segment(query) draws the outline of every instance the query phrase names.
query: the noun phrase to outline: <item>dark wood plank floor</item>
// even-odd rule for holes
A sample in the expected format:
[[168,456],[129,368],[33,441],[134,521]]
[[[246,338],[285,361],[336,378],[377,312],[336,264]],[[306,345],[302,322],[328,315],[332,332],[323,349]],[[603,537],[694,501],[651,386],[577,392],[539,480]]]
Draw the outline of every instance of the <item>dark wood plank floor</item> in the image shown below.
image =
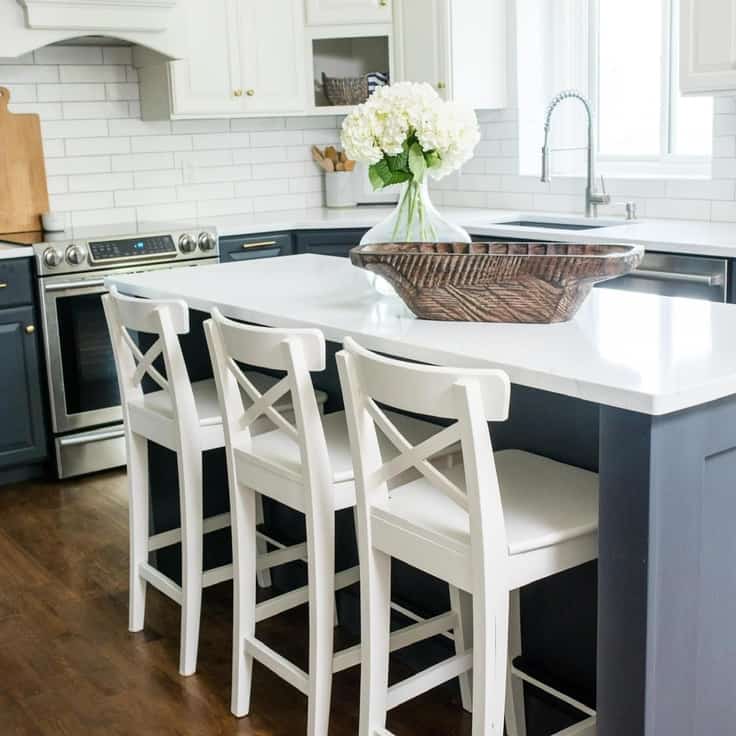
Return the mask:
[[[139,634],[127,633],[127,503],[124,473],[110,472],[76,481],[24,484],[0,488],[0,735],[67,736],[198,735],[297,736],[306,729],[306,698],[256,663],[251,717],[237,720],[229,712],[232,586],[224,583],[205,592],[198,674],[186,679],[177,675],[179,607],[149,587],[146,630]],[[460,709],[453,687],[440,688],[391,712],[388,727],[398,736],[470,736],[470,717]],[[258,635],[304,667],[307,632],[306,608],[302,607],[259,626]],[[330,736],[356,734],[359,693],[359,668],[354,668],[335,676]]]

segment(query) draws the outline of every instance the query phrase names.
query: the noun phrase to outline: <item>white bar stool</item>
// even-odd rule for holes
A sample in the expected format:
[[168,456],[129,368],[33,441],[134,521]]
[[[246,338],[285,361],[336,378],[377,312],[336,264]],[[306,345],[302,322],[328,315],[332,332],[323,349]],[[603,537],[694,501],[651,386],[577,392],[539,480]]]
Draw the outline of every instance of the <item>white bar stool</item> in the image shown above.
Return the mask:
[[[232,564],[202,571],[203,535],[230,526],[230,514],[226,513],[204,519],[202,508],[202,452],[224,447],[224,435],[214,379],[190,383],[177,335],[189,333],[189,309],[182,301],[143,300],[123,296],[113,287],[103,301],[117,369],[126,434],[130,513],[129,525],[130,551],[129,630],[135,632],[144,628],[146,585],[150,583],[182,607],[179,672],[184,676],[196,672],[202,589],[232,578]],[[148,440],[177,452],[181,528],[150,535],[149,527]],[[157,570],[149,561],[149,553],[182,542],[182,586]],[[270,586],[266,539],[259,535],[259,584]],[[148,333],[158,338],[144,355],[130,332]],[[249,371],[248,378],[264,392],[276,379]],[[143,394],[142,383],[148,375],[162,390]],[[263,417],[253,432],[270,431],[274,426]],[[160,355],[163,361],[165,376],[153,365]],[[257,501],[259,523],[263,520],[260,496]],[[291,405],[280,405],[282,411],[291,412]],[[322,406],[327,395],[321,394],[317,400]]]
[[[231,711],[240,717],[249,713],[253,659],[257,660],[308,696],[308,736],[327,736],[333,673],[360,663],[360,645],[333,653],[334,591],[359,581],[358,567],[334,574],[334,512],[355,506],[354,474],[344,411],[320,416],[315,401],[310,372],[325,370],[325,339],[319,330],[262,328],[230,321],[215,310],[205,325],[224,421],[233,533],[234,589],[233,677]],[[256,491],[306,515],[306,544],[297,546],[308,562],[308,585],[256,605],[255,580],[258,563],[255,553],[255,499]],[[309,673],[305,672],[257,639],[255,631],[256,622],[309,601]],[[403,628],[390,642],[394,649],[447,630],[447,615]],[[261,395],[239,368],[238,363],[287,372],[281,381]],[[416,419],[392,415],[392,421],[417,443],[434,433],[438,427]],[[296,421],[293,425],[275,407],[275,402],[290,392]],[[278,426],[277,430],[256,436],[249,430],[261,414]],[[251,406],[243,406],[243,393],[252,399]]]
[[[487,422],[507,419],[510,391],[508,376],[497,370],[467,370],[417,365],[380,357],[348,338],[337,358],[356,472],[358,532],[361,573],[362,654],[360,736],[387,736],[386,711],[444,682],[472,670],[472,732],[474,736],[503,736],[505,703],[508,736],[522,736],[525,732],[521,683],[507,688],[509,672],[526,677],[508,667],[509,595],[524,585],[597,558],[598,475],[525,452],[510,450],[493,454]],[[388,687],[390,592],[390,562],[393,557],[445,581],[461,591],[454,657]],[[380,405],[456,421],[419,445],[406,437]],[[432,454],[460,440],[464,461],[444,473],[427,460]],[[588,718],[563,734],[593,733],[595,712],[545,685],[545,689],[581,710]],[[390,489],[388,482],[412,465],[423,474],[421,478]],[[379,436],[390,440],[400,454],[386,463],[380,450]],[[518,653],[518,617],[514,623],[512,654]]]

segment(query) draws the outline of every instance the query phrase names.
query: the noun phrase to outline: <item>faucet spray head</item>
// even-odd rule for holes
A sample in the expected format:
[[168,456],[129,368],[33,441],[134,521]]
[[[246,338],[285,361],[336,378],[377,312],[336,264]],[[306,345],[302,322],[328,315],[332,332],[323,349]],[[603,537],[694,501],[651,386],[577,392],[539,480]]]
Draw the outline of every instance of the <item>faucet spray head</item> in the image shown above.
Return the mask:
[[542,148],[541,167],[541,172],[540,181],[547,184],[551,179],[549,168],[550,159],[549,154],[549,147],[545,144]]

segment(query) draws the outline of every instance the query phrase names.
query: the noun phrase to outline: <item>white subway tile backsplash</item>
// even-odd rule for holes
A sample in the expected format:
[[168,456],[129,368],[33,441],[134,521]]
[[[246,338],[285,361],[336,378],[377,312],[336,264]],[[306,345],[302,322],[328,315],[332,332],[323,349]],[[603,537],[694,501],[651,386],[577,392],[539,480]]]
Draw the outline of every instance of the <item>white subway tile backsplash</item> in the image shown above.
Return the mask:
[[132,218],[140,223],[161,221],[168,222],[186,221],[192,219],[196,214],[190,202],[178,202],[180,203],[160,204],[155,204],[140,206],[135,209],[136,216]]
[[113,197],[113,193],[108,191],[99,191],[88,193],[73,193],[50,195],[50,207],[52,211],[67,212],[71,212],[79,210],[85,210],[109,208],[113,207],[114,202]]
[[[110,135],[116,136],[168,135],[171,131],[171,123],[167,121],[145,121],[126,117],[125,119],[115,120],[109,120]],[[115,104],[126,104],[126,108],[128,103],[112,103]]]
[[66,156],[84,156],[88,155],[93,156],[104,154],[122,154],[130,152],[130,139],[125,137],[121,138],[113,137],[104,138],[101,137],[97,138],[90,138],[68,139],[66,142]]
[[233,131],[263,131],[284,129],[286,125],[285,119],[280,117],[274,118],[235,118],[230,121],[230,129]]
[[[256,131],[251,134],[251,145],[254,147],[267,147],[296,145],[305,142],[305,133],[301,131],[284,130],[286,131]],[[310,135],[309,131],[306,135]]]
[[105,84],[106,97],[111,100],[139,100],[139,85],[136,83],[120,82],[122,83],[111,83]]
[[733,180],[674,180],[666,183],[666,197],[671,198],[714,200],[733,200],[736,192]]
[[688,200],[668,199],[647,199],[645,207],[645,216],[652,218],[663,218],[705,220],[710,219],[711,211],[711,203],[707,201],[701,201],[693,199]]
[[112,171],[138,171],[143,172],[151,170],[159,170],[174,167],[174,155],[168,151],[163,153],[149,153],[126,155],[115,155],[111,157],[111,165]]
[[248,165],[232,165],[228,166],[200,167],[192,167],[188,177],[188,183],[231,182],[249,180],[252,178],[252,168]]
[[220,182],[216,183],[209,183],[185,185],[177,187],[177,200],[195,202],[213,199],[226,199],[234,197],[234,185],[230,182]]
[[133,153],[139,153],[169,151],[184,151],[192,149],[192,136],[158,135],[150,135],[148,136],[136,136],[131,139],[131,144]]
[[132,223],[136,221],[136,210],[133,208],[111,208],[107,209],[85,210],[75,211],[71,213],[71,217],[74,227],[91,227],[111,224]]
[[[66,119],[108,119],[111,123],[116,122],[116,118],[126,118],[129,113],[127,103],[112,101],[96,101],[92,102],[64,102],[62,106],[63,110],[63,117]],[[113,133],[111,125],[110,130],[110,135],[117,135],[117,133]]]
[[26,103],[17,103],[14,97],[9,106],[10,111],[17,114],[26,114],[31,113],[38,114],[42,120],[55,120],[63,118],[61,103],[30,102]]
[[253,179],[287,178],[314,175],[318,172],[313,162],[288,162],[286,163],[267,163],[253,164]]
[[133,174],[129,173],[106,173],[102,174],[80,174],[68,176],[70,192],[95,192],[107,190],[128,189],[133,187]]
[[289,179],[269,179],[267,180],[254,180],[235,183],[235,193],[237,197],[249,197],[271,195],[290,193]]
[[81,101],[101,101],[105,100],[105,86],[102,84],[93,84],[84,83],[80,84],[44,84],[38,85],[38,101],[60,101],[64,102]]
[[233,163],[233,152],[228,149],[208,150],[176,152],[174,155],[175,166],[178,168],[193,168],[201,166],[226,166]]
[[51,121],[42,121],[42,133],[45,139],[63,138],[66,139],[96,137],[106,137],[108,134],[108,124],[107,120],[53,120]]
[[0,83],[6,86],[12,85],[14,83],[55,83],[59,81],[59,67],[46,65],[4,65],[0,67]]
[[250,146],[251,142],[251,134],[241,132],[237,133],[223,132],[224,133],[196,134],[191,136],[194,149],[210,150],[217,149],[227,149],[246,148]]
[[63,139],[45,139],[43,142],[44,155],[46,159],[57,157],[61,157],[65,155],[65,143]]
[[88,46],[56,46],[52,45],[37,49],[34,53],[35,64],[81,65],[95,65],[103,63],[103,56],[102,49],[98,47]]
[[[17,103],[23,103],[34,102],[38,100],[37,91],[37,86],[33,84],[26,85],[20,84],[13,84],[11,94],[11,106]],[[0,81],[2,78],[2,66],[0,66]]]
[[110,156],[85,156],[83,157],[61,158],[53,158],[46,161],[46,170],[48,175],[64,175],[89,174],[109,172],[111,168]]
[[149,188],[133,190],[132,189],[114,192],[115,207],[129,207],[142,206],[176,201],[176,189],[172,187],[163,187],[161,188]]
[[[276,163],[286,161],[290,150],[282,147],[276,148],[247,148],[237,149],[232,152],[232,159],[235,164],[260,163]],[[311,153],[308,147],[298,147],[299,153],[299,158],[294,158],[291,160],[300,160],[302,161],[311,160]]]
[[150,187],[154,188],[176,186],[182,183],[183,179],[181,170],[170,168],[159,170],[137,171],[133,174],[133,188],[140,189]]
[[114,66],[100,65],[91,65],[87,64],[79,65],[63,65],[59,67],[60,79],[62,83],[83,83],[87,82],[96,83],[126,82],[125,66]]
[[238,214],[247,214],[253,212],[253,201],[249,198],[234,198],[225,200],[210,200],[199,203],[198,208],[199,218],[204,218]]
[[230,129],[230,121],[226,119],[194,119],[192,120],[177,120],[172,122],[172,132],[176,134],[192,134],[219,133],[228,132]]
[[47,188],[49,194],[56,194],[68,192],[68,178],[65,176],[55,176],[47,175]]

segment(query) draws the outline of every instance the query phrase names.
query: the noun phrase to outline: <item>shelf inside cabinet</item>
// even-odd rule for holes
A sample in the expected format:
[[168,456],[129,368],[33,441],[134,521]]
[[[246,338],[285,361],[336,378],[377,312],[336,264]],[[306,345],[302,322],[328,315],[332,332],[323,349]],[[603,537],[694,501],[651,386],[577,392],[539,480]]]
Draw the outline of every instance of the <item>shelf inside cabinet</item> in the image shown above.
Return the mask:
[[320,38],[312,39],[313,79],[313,99],[315,108],[344,108],[346,105],[336,105],[327,98],[323,82],[323,75],[335,79],[359,79],[371,73],[389,74],[390,62],[389,38],[386,34],[377,36]]

